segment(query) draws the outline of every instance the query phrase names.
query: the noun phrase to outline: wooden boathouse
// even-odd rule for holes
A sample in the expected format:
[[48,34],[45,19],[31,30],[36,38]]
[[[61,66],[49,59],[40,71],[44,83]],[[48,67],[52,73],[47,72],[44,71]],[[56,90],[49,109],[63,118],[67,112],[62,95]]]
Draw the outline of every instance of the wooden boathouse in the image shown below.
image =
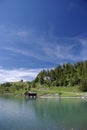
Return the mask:
[[29,97],[30,98],[34,98],[32,99],[37,98],[37,93],[35,92],[25,92],[24,95]]

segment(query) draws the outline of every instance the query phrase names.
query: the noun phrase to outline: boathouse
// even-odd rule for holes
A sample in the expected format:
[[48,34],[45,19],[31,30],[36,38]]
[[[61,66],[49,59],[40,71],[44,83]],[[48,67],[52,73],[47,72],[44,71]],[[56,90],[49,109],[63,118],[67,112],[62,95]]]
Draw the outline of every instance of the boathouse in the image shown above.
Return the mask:
[[37,98],[37,93],[35,92],[25,92],[25,94],[24,95],[29,97],[30,98]]

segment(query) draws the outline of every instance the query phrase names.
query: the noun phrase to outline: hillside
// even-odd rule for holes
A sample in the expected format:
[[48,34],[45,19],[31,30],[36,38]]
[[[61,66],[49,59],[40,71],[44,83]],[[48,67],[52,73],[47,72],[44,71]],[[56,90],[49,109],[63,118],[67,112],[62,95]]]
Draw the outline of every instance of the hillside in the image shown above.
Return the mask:
[[48,70],[43,70],[39,73],[34,81],[36,83],[40,83],[42,85],[49,86],[47,87],[54,86],[58,86],[56,87],[61,86],[61,87],[64,86],[69,87],[77,85],[79,85],[81,90],[86,91],[87,91],[87,87],[84,87],[84,83],[86,86],[87,82],[87,61],[83,61],[85,62],[78,62],[74,64],[69,63],[61,65],[58,65],[56,68]]

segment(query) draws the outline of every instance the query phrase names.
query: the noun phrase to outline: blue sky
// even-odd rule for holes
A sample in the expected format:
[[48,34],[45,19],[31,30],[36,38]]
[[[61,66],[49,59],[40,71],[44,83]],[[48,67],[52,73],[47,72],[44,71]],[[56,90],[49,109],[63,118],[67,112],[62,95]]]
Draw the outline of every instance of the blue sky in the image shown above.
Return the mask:
[[30,80],[34,79],[36,75],[41,71],[39,70],[46,68],[46,69],[55,67],[59,64],[61,64],[69,62],[74,63],[78,61],[87,60],[87,0],[7,0],[0,0],[0,82],[15,81],[21,80],[22,79],[26,81],[26,80]]

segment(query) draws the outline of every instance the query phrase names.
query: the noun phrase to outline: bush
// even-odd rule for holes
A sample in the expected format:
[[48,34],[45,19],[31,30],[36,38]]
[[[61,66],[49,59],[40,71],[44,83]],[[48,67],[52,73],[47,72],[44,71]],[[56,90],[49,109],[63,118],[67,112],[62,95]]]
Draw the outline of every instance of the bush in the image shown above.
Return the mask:
[[87,90],[87,80],[82,80],[79,88],[81,91],[86,92]]

